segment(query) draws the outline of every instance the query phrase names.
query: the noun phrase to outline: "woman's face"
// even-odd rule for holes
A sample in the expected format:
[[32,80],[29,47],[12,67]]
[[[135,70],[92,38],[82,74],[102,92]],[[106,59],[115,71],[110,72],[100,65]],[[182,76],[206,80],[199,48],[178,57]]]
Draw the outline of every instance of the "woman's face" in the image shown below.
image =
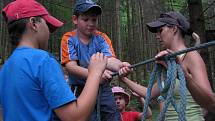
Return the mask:
[[166,49],[170,49],[171,48],[171,44],[173,41],[172,42],[174,34],[173,27],[167,26],[163,26],[159,28],[158,29],[156,35],[156,39],[158,39],[161,46],[162,47]]

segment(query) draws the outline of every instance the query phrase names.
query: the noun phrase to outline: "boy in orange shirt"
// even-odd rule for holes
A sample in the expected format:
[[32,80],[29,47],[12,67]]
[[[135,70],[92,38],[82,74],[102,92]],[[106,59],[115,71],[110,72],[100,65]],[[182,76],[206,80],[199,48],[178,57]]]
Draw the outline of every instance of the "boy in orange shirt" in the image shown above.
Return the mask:
[[[89,59],[94,53],[98,52],[103,53],[107,58],[108,56],[108,61],[106,69],[102,76],[103,81],[100,86],[100,93],[98,97],[98,101],[100,101],[100,106],[96,109],[100,108],[100,111],[95,109],[90,119],[92,121],[97,121],[101,117],[102,121],[120,121],[120,116],[119,112],[116,107],[113,95],[112,94],[111,88],[109,83],[112,78],[111,74],[115,71],[117,71],[121,68],[129,65],[120,61],[119,59],[115,58],[115,54],[111,44],[111,41],[106,34],[97,30],[97,22],[98,18],[102,11],[100,6],[94,2],[90,0],[79,0],[75,5],[74,9],[74,13],[72,17],[72,22],[76,25],[76,29],[70,32],[67,32],[63,37],[61,43],[61,64],[66,68],[70,75],[70,81],[71,87],[76,95],[78,96],[82,90],[85,84],[85,81],[88,75],[88,69]],[[98,117],[99,112],[101,114]]]

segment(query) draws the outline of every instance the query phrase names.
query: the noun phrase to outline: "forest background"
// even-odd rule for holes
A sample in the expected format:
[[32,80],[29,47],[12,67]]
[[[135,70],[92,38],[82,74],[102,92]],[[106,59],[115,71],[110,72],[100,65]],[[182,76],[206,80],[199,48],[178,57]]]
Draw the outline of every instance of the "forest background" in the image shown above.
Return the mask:
[[[209,42],[210,41],[215,40],[215,0],[93,0],[103,7],[102,8],[103,12],[98,22],[98,29],[108,34],[109,37],[112,41],[113,46],[117,55],[120,60],[127,61],[132,64],[148,59],[153,58],[162,48],[159,47],[159,42],[155,39],[155,35],[149,32],[146,27],[145,24],[159,17],[159,14],[164,12],[171,11],[178,11],[185,15],[189,20],[194,31],[200,35],[201,39],[201,43]],[[75,3],[75,0],[36,0],[46,6],[50,13],[61,20],[66,24],[61,28],[51,35],[49,42],[49,51],[55,55],[60,62],[59,55],[60,45],[60,41],[62,36],[65,32],[73,30],[74,26],[71,21],[71,17],[73,12],[73,7]],[[0,15],[0,65],[4,64],[4,63],[10,55],[14,48],[10,43],[7,30],[6,28],[6,24],[3,19],[2,15]],[[214,54],[215,47],[204,49],[200,51],[200,52],[207,66],[209,80],[213,88],[215,87],[215,52]],[[153,63],[136,68],[130,78],[143,85],[147,85],[150,74],[153,67]],[[140,106],[138,106],[138,101],[133,97],[130,102],[129,107],[133,107],[137,110],[141,111],[142,110]],[[153,110],[153,117],[156,116],[158,111],[156,103],[150,103]],[[0,10],[7,4],[13,0],[0,0]],[[125,87],[127,90],[126,86],[121,83],[115,77],[115,81],[113,81],[112,85],[119,85]],[[194,41],[187,36],[187,43],[189,46],[193,46]]]

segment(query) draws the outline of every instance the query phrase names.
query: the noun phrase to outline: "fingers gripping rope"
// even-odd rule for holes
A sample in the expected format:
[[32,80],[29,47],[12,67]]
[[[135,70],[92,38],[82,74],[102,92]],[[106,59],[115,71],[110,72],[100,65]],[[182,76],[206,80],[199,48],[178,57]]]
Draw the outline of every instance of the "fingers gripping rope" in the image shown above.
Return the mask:
[[[169,105],[172,104],[178,114],[178,120],[181,121],[186,121],[186,116],[185,112],[186,108],[186,91],[187,91],[185,78],[182,70],[180,66],[176,63],[174,58],[170,58],[170,59],[166,61],[168,66],[167,70],[163,67],[160,65],[156,64],[154,68],[150,77],[149,84],[147,88],[146,100],[145,100],[143,113],[142,120],[140,121],[145,121],[147,115],[147,111],[151,97],[151,92],[153,85],[155,79],[157,79],[158,86],[161,93],[161,96],[158,97],[158,100],[163,100],[164,102],[164,106],[157,119],[158,121],[162,121],[165,117],[165,114]],[[176,80],[178,78],[180,83],[179,87],[180,99],[177,105],[174,98],[174,92]],[[165,70],[166,72],[166,76],[165,80],[162,80],[161,79],[161,75],[164,74]],[[164,87],[162,87],[162,81],[164,82]]]

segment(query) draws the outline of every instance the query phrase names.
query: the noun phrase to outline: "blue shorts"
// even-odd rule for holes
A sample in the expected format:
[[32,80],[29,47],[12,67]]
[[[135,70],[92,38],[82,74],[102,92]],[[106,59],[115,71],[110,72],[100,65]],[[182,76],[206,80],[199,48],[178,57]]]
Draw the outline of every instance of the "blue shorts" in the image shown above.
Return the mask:
[[[121,118],[120,113],[117,108],[116,105],[113,93],[112,92],[111,88],[109,84],[102,84],[104,85],[100,86],[101,90],[100,97],[96,97],[101,99],[99,99],[100,101],[100,115],[101,121],[121,121]],[[89,120],[90,121],[98,121],[97,114],[97,107],[95,107],[94,111],[91,116]]]

